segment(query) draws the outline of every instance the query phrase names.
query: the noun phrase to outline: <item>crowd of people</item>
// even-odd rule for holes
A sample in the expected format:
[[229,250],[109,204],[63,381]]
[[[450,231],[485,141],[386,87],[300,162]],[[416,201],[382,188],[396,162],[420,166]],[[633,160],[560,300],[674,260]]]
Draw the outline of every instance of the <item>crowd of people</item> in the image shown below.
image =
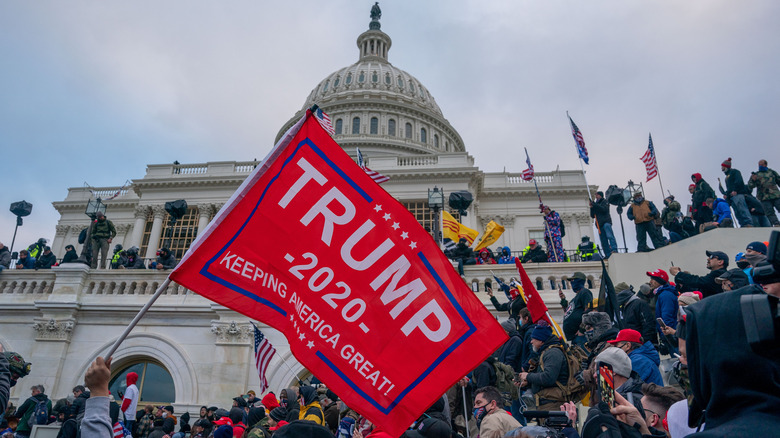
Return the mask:
[[[748,337],[751,314],[741,309],[746,298],[763,298],[776,307],[780,293],[780,260],[768,251],[766,242],[750,242],[734,260],[738,267],[729,269],[730,257],[722,251],[706,251],[704,255],[709,274],[700,276],[686,272],[683,267],[649,266],[644,280],[638,287],[622,282],[614,286],[614,307],[607,296],[596,297],[587,287],[586,275],[577,271],[569,277],[574,296],[570,301],[561,291],[562,329],[542,318],[534,320],[515,282],[498,282],[499,298],[490,287],[486,288],[492,304],[499,313],[507,312],[501,323],[509,339],[491,355],[449,389],[402,436],[448,438],[472,436],[483,438],[552,436],[583,437],[682,437],[701,431],[701,436],[768,436],[780,425],[777,407],[780,402],[780,360],[777,338],[759,350]],[[0,428],[3,438],[26,438],[35,424],[56,424],[62,438],[80,437],[191,438],[255,438],[300,436],[337,438],[392,437],[359,414],[360,406],[349,407],[324,385],[298,385],[257,397],[253,390],[234,398],[229,408],[203,406],[198,413],[177,414],[172,406],[138,406],[137,374],[128,372],[122,400],[113,400],[108,388],[111,361],[98,358],[86,373],[84,385],[75,387],[71,399],[50,400],[42,385],[34,384],[29,398],[6,410],[9,388],[28,373],[31,365],[16,353],[0,354],[0,404],[6,414]],[[607,396],[600,377],[602,367],[609,367],[614,396]],[[578,405],[590,406],[582,419]],[[511,258],[508,249],[499,257]]]

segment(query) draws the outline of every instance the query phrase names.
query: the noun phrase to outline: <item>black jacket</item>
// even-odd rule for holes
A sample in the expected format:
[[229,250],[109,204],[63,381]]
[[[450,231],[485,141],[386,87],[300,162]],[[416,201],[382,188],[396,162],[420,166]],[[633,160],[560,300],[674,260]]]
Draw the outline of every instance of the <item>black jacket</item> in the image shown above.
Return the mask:
[[736,192],[738,194],[750,194],[750,190],[745,184],[740,171],[732,168],[725,173],[726,177],[726,189],[724,194],[728,198],[730,198],[732,192]]
[[530,249],[524,254],[521,260],[522,263],[533,262],[538,263],[547,262],[548,260],[547,255],[540,245],[537,245],[536,248]]
[[574,338],[582,322],[582,317],[586,310],[592,307],[593,295],[589,289],[583,288],[577,292],[571,303],[566,303],[565,300],[560,303],[564,306],[565,312],[563,320],[563,330],[567,340],[575,339]]
[[51,252],[47,255],[44,253],[42,254],[36,259],[35,266],[36,269],[49,269],[57,263],[57,259],[53,252]]
[[70,416],[80,422],[84,415],[85,407],[86,400],[90,397],[90,391],[85,391],[75,398],[75,399],[71,405],[70,410]]
[[645,341],[649,341],[656,346],[658,342],[655,316],[648,303],[638,297],[631,289],[619,292],[617,295],[617,300],[622,312],[622,317],[624,322],[625,328],[633,329],[639,332]]
[[162,265],[164,269],[171,269],[175,268],[177,264],[177,260],[176,259],[173,255],[172,253],[169,253],[167,257],[159,256],[157,258],[157,263]]
[[780,358],[775,350],[774,354],[767,352],[759,354],[752,350],[747,340],[740,300],[745,296],[767,297],[760,287],[752,285],[714,296],[688,306],[685,328],[688,352],[688,368],[694,403],[706,409],[704,432],[696,435],[704,437],[745,436],[751,437],[775,436],[780,428],[780,417],[777,410],[780,405]]
[[494,360],[493,356],[489,358],[481,363],[477,367],[472,373],[474,388],[477,389],[488,386],[495,386],[497,377],[495,370],[492,364]]
[[70,263],[76,261],[79,257],[75,249],[70,250],[66,251],[65,255],[63,258],[62,263]]
[[595,218],[599,226],[612,223],[610,212],[610,205],[606,199],[602,197],[601,199],[594,201],[590,209],[590,217]]
[[132,258],[128,257],[123,265],[126,269],[145,269],[145,266],[143,260],[140,256],[135,256],[131,259]]
[[509,302],[503,303],[499,303],[495,296],[490,297],[490,301],[494,306],[497,311],[507,311],[509,314],[509,318],[519,321],[519,313],[522,309],[527,307],[522,297],[518,295],[518,297]]
[[682,292],[695,291],[700,291],[705,298],[722,292],[721,286],[715,282],[715,279],[726,272],[726,269],[711,270],[706,276],[699,276],[680,271],[675,277],[675,281],[678,291]]
[[533,351],[531,343],[531,335],[536,326],[534,323],[529,323],[521,326],[519,330],[520,337],[523,341],[522,355],[520,365],[527,371],[529,368],[529,361],[533,359],[538,361],[538,353]]
[[453,252],[453,259],[456,260],[462,259],[464,261],[469,259],[474,258],[473,251],[470,247],[463,243],[459,242],[456,246],[455,250]]
[[5,245],[0,251],[0,265],[4,266],[5,268],[9,268],[10,266],[11,259],[11,255],[10,251],[7,246],[6,248]]
[[499,361],[512,367],[516,372],[520,372],[522,363],[521,364],[523,342],[519,335],[518,331],[514,330],[509,333],[509,339],[497,350],[495,354]]
[[[539,350],[540,358],[539,366],[533,373],[529,373],[526,378],[531,387],[533,393],[537,393],[544,388],[556,386],[556,382],[566,385],[569,375],[567,358],[562,349],[555,346],[562,344],[558,336],[552,335],[542,346]],[[543,370],[541,365],[543,363]]]

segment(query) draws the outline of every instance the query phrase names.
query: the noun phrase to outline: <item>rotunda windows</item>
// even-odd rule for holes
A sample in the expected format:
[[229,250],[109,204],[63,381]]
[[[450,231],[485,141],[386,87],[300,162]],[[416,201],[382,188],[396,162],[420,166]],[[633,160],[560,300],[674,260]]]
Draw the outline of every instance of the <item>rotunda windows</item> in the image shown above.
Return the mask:
[[427,143],[427,132],[425,128],[421,128],[420,133],[420,141],[423,143]]
[[373,83],[378,83],[379,79],[378,74],[375,70],[372,75],[372,79],[371,79]]
[[412,127],[411,123],[407,122],[405,125],[405,138],[410,139],[412,138]]
[[378,118],[374,117],[373,116],[370,120],[370,134],[375,135],[379,134],[378,133]]
[[335,134],[342,134],[343,132],[343,120],[340,118],[336,120],[335,130]]
[[329,85],[330,80],[326,80],[325,84],[324,84],[322,92],[324,93],[327,92]]
[[365,72],[361,71],[358,77],[358,83],[362,84],[363,83],[365,82]]
[[126,377],[128,373],[133,372],[138,373],[138,379],[136,383],[139,391],[139,406],[142,404],[162,404],[166,405],[175,402],[175,389],[173,379],[170,373],[160,364],[150,358],[141,358],[128,363],[117,372],[113,373],[109,385],[109,391],[113,395],[115,400],[121,400],[123,396],[119,393],[125,394],[127,388]]
[[388,122],[388,135],[391,136],[396,136],[396,121],[393,119],[389,119]]
[[439,149],[439,138],[437,134],[434,134],[433,138],[434,142],[434,147],[437,149]]
[[415,92],[415,86],[414,82],[410,81],[409,84],[410,91],[413,93]]
[[352,123],[352,134],[359,134],[360,132],[360,122],[361,122],[359,117],[354,117]]
[[385,78],[385,84],[387,85],[391,85],[392,82],[390,73],[386,73]]
[[397,81],[398,87],[402,89],[404,88],[404,81],[402,77],[400,76],[398,76]]
[[333,83],[334,88],[338,87],[338,86],[340,82],[340,78],[338,75],[334,80],[334,85]]
[[350,85],[352,82],[352,73],[349,73],[346,77],[345,81],[346,85]]

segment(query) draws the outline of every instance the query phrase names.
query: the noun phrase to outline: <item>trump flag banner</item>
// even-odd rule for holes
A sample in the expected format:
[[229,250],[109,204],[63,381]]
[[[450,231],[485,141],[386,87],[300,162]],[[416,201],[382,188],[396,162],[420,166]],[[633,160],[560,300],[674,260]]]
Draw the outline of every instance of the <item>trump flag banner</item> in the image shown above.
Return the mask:
[[365,174],[308,112],[287,134],[252,173],[193,244],[169,278],[211,300],[264,323],[284,334],[296,359],[350,406],[392,435],[398,436],[456,381],[471,371],[507,339],[506,334],[453,268],[434,241],[410,212]]

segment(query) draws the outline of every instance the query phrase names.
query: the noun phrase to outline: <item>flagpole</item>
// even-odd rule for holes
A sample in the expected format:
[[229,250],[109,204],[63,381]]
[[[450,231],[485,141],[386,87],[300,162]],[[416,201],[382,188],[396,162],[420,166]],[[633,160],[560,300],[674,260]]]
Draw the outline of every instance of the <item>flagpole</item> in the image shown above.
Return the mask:
[[[576,139],[575,140],[575,149],[580,162],[581,168],[583,173],[583,177],[585,181],[587,193],[588,193],[588,197],[592,202],[592,197],[590,191],[590,187],[588,183],[584,168],[583,162]],[[567,118],[570,120],[570,126],[572,122],[568,112],[569,111],[566,111]]]
[[166,290],[172,280],[168,276],[163,283],[158,288],[155,293],[138,313],[126,328],[124,332],[120,336],[106,354],[104,358],[110,358],[115,353],[119,346],[127,337],[132,330],[153,304],[157,300],[164,290]]
[[[546,233],[546,234],[550,236],[550,245],[552,246],[551,250],[555,257],[556,262],[560,262],[556,251],[555,250],[554,244],[550,229],[545,217],[543,217]],[[540,205],[540,209],[544,205],[538,187],[535,177],[535,172],[532,177]],[[526,152],[527,158],[528,156],[527,148],[524,148]],[[544,215],[543,210],[542,213]]]
[[278,356],[282,362],[296,378],[296,379],[302,387],[303,386],[303,382],[301,380],[298,376],[284,359],[280,353]]
[[[655,161],[656,171],[660,186],[662,194],[662,198],[665,199],[666,197],[660,175],[660,169],[658,165],[657,153],[653,144],[653,153]],[[652,144],[652,139],[651,134],[650,132],[649,137],[650,144]]]

